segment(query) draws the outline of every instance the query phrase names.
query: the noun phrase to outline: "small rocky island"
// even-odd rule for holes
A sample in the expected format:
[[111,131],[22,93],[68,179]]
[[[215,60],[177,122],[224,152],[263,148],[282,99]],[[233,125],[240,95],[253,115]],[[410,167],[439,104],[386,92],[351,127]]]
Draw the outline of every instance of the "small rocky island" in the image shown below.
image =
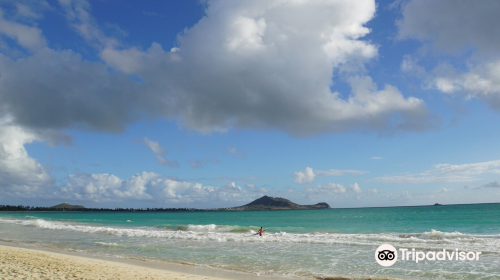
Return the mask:
[[66,202],[53,206],[49,207],[55,209],[61,209],[65,210],[72,209],[70,210],[79,209],[85,209],[85,207],[80,205],[72,205]]
[[257,210],[296,210],[319,209],[330,209],[330,207],[327,203],[323,202],[312,205],[300,205],[293,202],[287,199],[279,197],[271,197],[266,195],[252,202],[242,206],[232,208],[232,210],[246,211]]

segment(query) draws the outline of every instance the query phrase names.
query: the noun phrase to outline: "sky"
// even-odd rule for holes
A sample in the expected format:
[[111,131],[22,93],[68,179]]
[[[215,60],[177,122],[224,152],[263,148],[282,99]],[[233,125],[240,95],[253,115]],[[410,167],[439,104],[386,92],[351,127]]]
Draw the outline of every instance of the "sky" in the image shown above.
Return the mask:
[[301,204],[329,203],[332,208],[500,202],[500,32],[500,1],[438,1],[416,0],[377,1],[367,0],[188,0],[184,1],[122,0],[0,0],[0,204],[49,206],[64,202],[92,207],[183,207],[210,208],[240,206],[264,195],[284,197]]

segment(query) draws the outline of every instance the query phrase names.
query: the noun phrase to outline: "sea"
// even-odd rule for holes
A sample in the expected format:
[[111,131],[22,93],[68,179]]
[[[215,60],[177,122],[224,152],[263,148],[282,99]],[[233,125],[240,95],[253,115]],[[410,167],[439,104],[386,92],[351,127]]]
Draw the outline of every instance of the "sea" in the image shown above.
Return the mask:
[[[153,212],[0,212],[0,241],[14,245],[77,252],[95,256],[146,260],[157,263],[184,264],[259,275],[303,279],[459,279],[500,279],[500,204],[477,204],[469,205],[342,209],[262,211]],[[417,252],[481,252],[478,259],[426,260],[417,261],[401,259],[401,254],[392,266],[382,266],[377,263],[375,251],[383,244],[392,245],[396,250],[405,249]],[[262,237],[255,234],[261,226],[266,229]]]

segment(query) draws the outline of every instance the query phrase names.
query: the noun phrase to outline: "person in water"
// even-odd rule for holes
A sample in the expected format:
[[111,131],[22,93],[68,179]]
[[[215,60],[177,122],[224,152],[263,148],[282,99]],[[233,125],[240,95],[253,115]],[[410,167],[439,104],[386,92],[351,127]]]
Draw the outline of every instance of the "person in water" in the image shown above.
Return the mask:
[[263,228],[261,227],[259,231],[259,236],[262,236],[263,234]]

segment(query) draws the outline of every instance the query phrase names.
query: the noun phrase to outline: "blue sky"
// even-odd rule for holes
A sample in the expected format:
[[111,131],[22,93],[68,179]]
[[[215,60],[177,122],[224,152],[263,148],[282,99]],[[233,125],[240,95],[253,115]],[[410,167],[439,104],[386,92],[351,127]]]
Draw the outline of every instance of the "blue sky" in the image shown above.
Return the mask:
[[0,5],[0,203],[49,206],[62,201],[93,207],[224,207],[244,204],[263,195],[280,196],[305,204],[325,201],[333,207],[355,207],[498,202],[500,195],[500,76],[499,35],[495,28],[500,22],[500,4],[496,1],[483,1],[480,6],[468,1],[303,1],[295,0],[249,1],[210,0],[206,1],[109,1],[99,0],[19,1],[1,0]]

